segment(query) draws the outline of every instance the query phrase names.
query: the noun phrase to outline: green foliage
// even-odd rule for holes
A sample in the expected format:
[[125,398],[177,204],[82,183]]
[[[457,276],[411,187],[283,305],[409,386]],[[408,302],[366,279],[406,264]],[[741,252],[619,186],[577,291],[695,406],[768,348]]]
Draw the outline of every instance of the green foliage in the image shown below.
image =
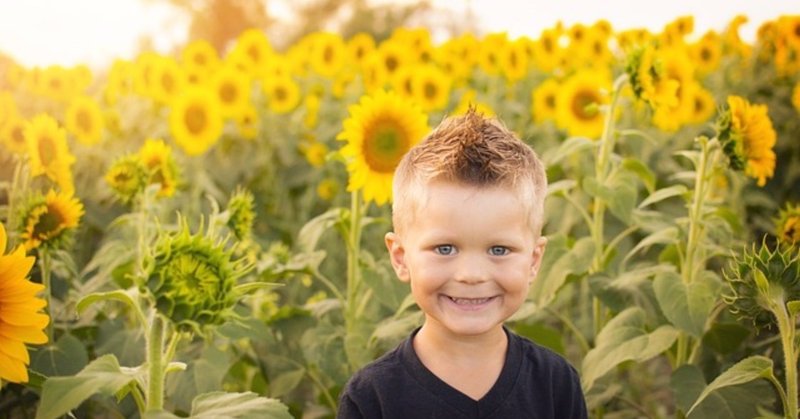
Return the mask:
[[141,378],[141,369],[121,368],[114,355],[105,355],[95,359],[75,375],[60,377],[51,377],[43,384],[42,397],[36,417],[40,419],[56,418],[65,414],[79,405],[94,394],[102,394],[108,396],[113,396],[132,382]]

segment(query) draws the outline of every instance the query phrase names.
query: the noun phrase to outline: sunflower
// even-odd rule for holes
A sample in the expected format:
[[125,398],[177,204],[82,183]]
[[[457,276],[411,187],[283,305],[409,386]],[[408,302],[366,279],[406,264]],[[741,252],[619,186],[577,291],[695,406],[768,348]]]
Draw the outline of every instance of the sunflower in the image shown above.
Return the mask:
[[702,75],[710,74],[718,68],[721,60],[722,51],[721,44],[722,41],[720,35],[713,31],[708,31],[704,36],[691,46],[690,53],[693,60],[696,64],[697,71]]
[[181,54],[181,63],[186,68],[197,69],[207,73],[213,71],[219,65],[220,59],[216,50],[212,44],[205,40],[195,40],[186,45]]
[[549,78],[532,90],[532,97],[531,112],[535,122],[540,123],[548,120],[555,121],[557,109],[557,101],[559,89],[559,83],[555,78]]
[[114,106],[121,96],[128,95],[134,91],[134,87],[135,68],[134,64],[128,61],[120,59],[115,59],[107,75],[107,81],[103,91],[103,98],[106,104]]
[[343,123],[343,130],[336,138],[348,142],[340,151],[348,159],[347,168],[349,175],[348,191],[363,190],[364,199],[368,202],[374,201],[381,206],[391,199],[393,171],[405,153],[413,146],[418,143],[429,129],[426,116],[414,103],[402,98],[393,92],[381,91],[372,96],[363,96],[359,103],[350,107],[348,117]]
[[66,240],[68,233],[77,226],[84,211],[83,206],[78,199],[67,193],[61,192],[56,193],[52,188],[45,196],[36,196],[23,208],[20,237],[26,249],[31,250],[41,247],[51,248],[57,247]]
[[2,143],[12,152],[16,154],[23,154],[28,152],[28,146],[25,137],[24,132],[27,122],[22,118],[18,116],[13,116],[0,130],[0,143]]
[[675,104],[665,103],[661,106],[656,107],[653,116],[653,123],[659,128],[666,131],[675,131],[683,124],[689,121],[695,105],[694,97],[691,93],[693,88],[697,83],[694,77],[694,67],[685,48],[672,48],[664,50],[658,50],[656,59],[661,61],[663,68],[662,79],[667,80],[673,80],[678,82],[678,87],[676,93],[678,99]]
[[328,152],[328,147],[323,143],[314,140],[306,144],[301,145],[300,149],[310,165],[316,168],[322,167],[325,163]]
[[335,76],[344,65],[347,58],[347,52],[345,43],[339,35],[331,33],[318,32],[313,35],[310,50],[310,64],[312,69],[318,74],[327,78],[331,78]]
[[401,96],[412,99],[413,101],[415,95],[414,86],[414,80],[421,65],[407,65],[397,70],[390,81],[391,88]]
[[134,155],[126,155],[115,160],[106,173],[104,177],[105,180],[120,201],[124,203],[133,203],[137,198],[146,188],[148,179],[148,171],[139,157]]
[[466,34],[449,40],[434,51],[434,60],[451,78],[455,84],[460,84],[464,83],[472,72],[477,60],[479,46],[479,42],[472,34]]
[[669,36],[674,41],[682,40],[686,36],[690,34],[694,31],[694,17],[690,15],[686,15],[677,18],[666,25],[663,32]]
[[491,33],[485,37],[480,44],[478,59],[478,63],[480,67],[487,75],[494,76],[500,74],[501,64],[501,57],[506,54],[506,50],[509,46],[509,42],[505,33]]
[[800,49],[800,15],[787,15],[778,17],[777,23],[779,31],[788,44],[794,46],[795,50]]
[[91,145],[98,143],[102,137],[104,126],[104,119],[99,106],[96,101],[86,96],[77,96],[72,100],[66,113],[66,127],[82,144]]
[[583,70],[574,74],[565,81],[560,88],[556,100],[556,121],[559,127],[566,130],[570,136],[583,136],[596,139],[602,134],[604,123],[604,115],[598,108],[607,101],[603,92],[610,90],[611,82],[602,72]]
[[72,185],[72,175],[70,167],[76,159],[69,151],[65,132],[51,116],[45,114],[41,114],[34,117],[25,127],[24,134],[28,149],[29,161],[32,176],[44,175],[55,182],[66,191],[71,191]]
[[144,166],[147,172],[147,184],[153,184],[157,183],[161,186],[157,196],[164,197],[168,197],[174,195],[178,181],[178,167],[172,154],[172,150],[163,140],[159,139],[148,138],[145,143],[138,152],[138,158]]
[[347,41],[346,47],[350,61],[360,66],[363,61],[371,52],[375,50],[376,46],[374,38],[369,33],[361,32],[356,34]]
[[626,30],[615,33],[617,43],[622,50],[627,52],[635,48],[653,43],[654,35],[645,29],[632,29]]
[[776,231],[776,235],[781,242],[791,245],[800,244],[800,204],[793,205],[787,203],[786,208],[781,210],[775,223]]
[[581,46],[578,50],[578,56],[583,59],[583,64],[589,67],[609,67],[615,59],[608,44],[608,36],[604,33],[596,29],[588,28]]
[[231,66],[224,66],[215,73],[213,79],[211,87],[217,96],[223,118],[234,118],[246,108],[250,105],[250,82],[248,76]]
[[634,95],[645,102],[653,109],[658,109],[664,107],[674,107],[678,105],[678,98],[677,93],[681,82],[666,77],[663,63],[652,46],[648,45],[643,47],[635,48],[629,53],[627,58],[626,69]]
[[68,71],[64,68],[57,65],[46,67],[41,74],[36,90],[45,96],[58,101],[67,101],[73,96],[74,90],[73,81]]
[[325,201],[331,201],[336,195],[339,191],[340,187],[338,182],[333,178],[325,178],[318,184],[316,190],[317,196],[321,199]]
[[216,143],[222,133],[223,121],[220,110],[220,106],[216,97],[210,90],[199,87],[185,89],[172,105],[169,118],[170,130],[175,141],[188,155],[199,155],[205,152]]
[[254,28],[244,31],[237,39],[234,48],[229,55],[235,57],[237,62],[244,66],[244,70],[252,76],[256,76],[264,65],[269,61],[270,57],[273,53],[272,46],[263,31]]
[[264,91],[268,99],[268,104],[269,110],[275,113],[280,114],[288,113],[297,107],[301,99],[300,86],[290,77],[281,77],[279,78],[273,78],[267,81],[263,86]]
[[408,51],[412,57],[412,62],[428,62],[432,55],[432,46],[430,34],[425,28],[412,28],[398,27],[392,32],[391,39],[407,46]]
[[560,33],[557,29],[547,29],[542,31],[539,39],[534,42],[534,61],[536,66],[543,71],[548,72],[553,71],[559,64],[564,53],[559,43]]
[[361,70],[361,78],[364,90],[368,95],[369,93],[383,89],[385,85],[395,79],[389,75],[385,68],[382,54],[377,50],[372,53],[370,53],[363,63]]
[[411,62],[413,57],[410,54],[406,46],[399,42],[395,41],[386,41],[381,44],[376,51],[379,61],[379,63],[387,79],[391,79],[397,70]]
[[507,47],[502,50],[502,54],[499,57],[499,63],[501,71],[508,82],[515,82],[520,80],[527,74],[528,68],[528,59],[527,44],[525,39],[519,39],[515,41],[508,43]]
[[434,52],[434,61],[438,67],[449,76],[452,81],[453,87],[457,87],[464,86],[468,78],[472,71],[472,67],[466,66],[457,58],[458,56],[452,51],[451,51],[440,48]]
[[134,61],[133,74],[133,86],[135,94],[152,99],[155,88],[157,69],[163,57],[153,52],[149,51],[138,55]]
[[449,78],[446,74],[434,65],[427,64],[418,66],[414,72],[411,85],[414,99],[422,108],[426,112],[442,110],[447,106],[449,99],[451,86],[451,82]]
[[691,123],[699,124],[707,121],[711,118],[715,111],[715,101],[711,93],[698,84],[693,84],[692,86],[691,93],[694,103],[689,121]]
[[235,119],[238,130],[241,137],[248,140],[253,140],[258,136],[259,130],[259,122],[258,114],[254,106],[250,105],[243,109],[236,115]]
[[739,170],[744,169],[746,175],[757,179],[758,186],[764,186],[766,179],[773,176],[776,160],[776,156],[773,150],[776,142],[776,134],[768,114],[768,106],[751,104],[745,99],[738,96],[729,96],[727,100],[727,107],[718,118],[717,125],[721,142],[733,168]]
[[49,340],[43,330],[49,322],[49,317],[39,311],[46,306],[45,300],[36,297],[36,294],[44,289],[43,284],[33,283],[27,278],[35,261],[34,257],[26,256],[24,247],[20,246],[6,255],[7,238],[4,226],[0,222],[0,380],[18,383],[28,382],[27,364],[31,361],[25,344],[43,344]]
[[153,68],[154,74],[150,92],[152,97],[158,102],[162,104],[167,104],[173,101],[174,98],[180,94],[187,84],[186,75],[179,65],[174,59],[163,57],[156,62]]
[[743,57],[749,57],[751,50],[751,46],[742,40],[739,34],[739,28],[750,20],[744,15],[736,15],[729,23],[723,35],[723,47],[725,52],[736,54]]
[[264,82],[276,77],[291,77],[296,63],[292,62],[291,58],[287,56],[278,54],[274,54],[268,62],[264,65],[259,78]]
[[76,93],[84,91],[91,85],[93,80],[93,76],[90,68],[85,64],[79,64],[68,70],[70,78],[71,78],[73,87],[73,92]]

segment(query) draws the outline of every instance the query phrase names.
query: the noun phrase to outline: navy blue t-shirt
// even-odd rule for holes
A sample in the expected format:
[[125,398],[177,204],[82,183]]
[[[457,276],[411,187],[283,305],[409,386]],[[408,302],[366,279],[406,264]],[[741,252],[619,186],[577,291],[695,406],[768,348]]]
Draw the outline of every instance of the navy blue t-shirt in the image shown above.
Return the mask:
[[338,419],[440,418],[445,419],[470,418],[535,418],[582,419],[587,418],[587,412],[578,374],[568,362],[557,354],[505,329],[509,340],[505,363],[496,382],[486,395],[476,401],[442,381],[423,365],[413,349],[412,341],[417,329],[396,348],[357,372],[348,382],[339,400]]

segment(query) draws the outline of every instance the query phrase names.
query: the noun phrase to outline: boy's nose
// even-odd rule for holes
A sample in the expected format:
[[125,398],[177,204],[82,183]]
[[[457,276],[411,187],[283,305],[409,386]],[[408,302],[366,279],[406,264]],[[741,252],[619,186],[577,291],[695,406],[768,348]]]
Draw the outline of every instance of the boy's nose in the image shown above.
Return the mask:
[[454,278],[457,281],[465,283],[481,283],[489,280],[490,276],[490,271],[485,261],[482,261],[480,257],[466,256],[461,258],[457,266]]

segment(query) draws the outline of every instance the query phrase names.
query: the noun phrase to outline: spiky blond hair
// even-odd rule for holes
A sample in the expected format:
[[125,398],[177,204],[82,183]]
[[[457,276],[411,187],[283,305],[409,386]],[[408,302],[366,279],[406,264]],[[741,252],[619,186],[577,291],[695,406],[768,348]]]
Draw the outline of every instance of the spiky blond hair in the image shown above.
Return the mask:
[[396,169],[393,184],[393,224],[397,232],[410,221],[425,198],[425,186],[432,181],[439,180],[481,187],[507,187],[513,189],[530,214],[531,227],[538,236],[542,228],[544,199],[546,194],[547,182],[544,166],[532,148],[519,139],[497,119],[484,117],[472,108],[464,115],[446,118],[424,139],[404,156]]

